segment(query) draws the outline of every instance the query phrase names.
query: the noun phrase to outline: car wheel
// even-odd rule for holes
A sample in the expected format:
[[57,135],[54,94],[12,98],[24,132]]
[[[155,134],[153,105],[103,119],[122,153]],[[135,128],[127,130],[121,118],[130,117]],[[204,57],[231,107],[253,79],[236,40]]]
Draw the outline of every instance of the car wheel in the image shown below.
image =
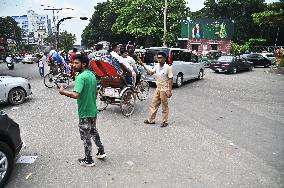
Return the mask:
[[183,77],[180,73],[179,75],[177,75],[176,83],[176,87],[181,87],[183,82]]
[[248,70],[251,71],[253,70],[253,66],[250,66]]
[[200,70],[198,76],[199,81],[200,80],[203,79],[204,75],[204,74],[203,70]]
[[231,72],[232,74],[236,74],[237,72],[237,68],[235,67],[234,66]]
[[0,187],[4,187],[4,186],[7,182],[7,181],[10,176],[14,165],[13,166],[14,160],[13,153],[11,149],[8,145],[3,142],[0,141]]
[[9,103],[11,103],[13,105],[18,105],[24,102],[25,98],[25,93],[23,89],[19,88],[15,88],[13,89],[9,92],[8,99]]

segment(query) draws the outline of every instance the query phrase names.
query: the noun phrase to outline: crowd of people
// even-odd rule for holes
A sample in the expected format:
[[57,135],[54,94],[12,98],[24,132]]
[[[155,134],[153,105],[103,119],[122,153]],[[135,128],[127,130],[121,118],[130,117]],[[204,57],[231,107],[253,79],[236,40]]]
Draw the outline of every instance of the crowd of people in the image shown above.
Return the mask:
[[[162,105],[162,122],[161,127],[165,127],[168,126],[168,114],[169,116],[168,100],[172,95],[173,74],[171,66],[166,64],[166,54],[160,51],[157,55],[158,63],[152,70],[148,70],[139,57],[134,53],[134,49],[128,46],[128,48],[123,48],[117,43],[113,43],[110,50],[105,50],[102,45],[98,44],[96,47],[96,51],[88,54],[80,53],[76,53],[75,48],[70,56],[68,56],[73,68],[74,72],[78,72],[75,81],[75,86],[73,91],[65,90],[62,84],[59,91],[60,94],[77,100],[79,121],[79,131],[81,139],[83,142],[85,153],[85,157],[78,160],[81,165],[90,167],[95,165],[92,155],[92,140],[94,141],[98,149],[96,156],[100,159],[104,159],[106,156],[104,147],[101,141],[100,136],[97,130],[97,114],[98,112],[96,104],[96,93],[98,80],[95,73],[89,68],[90,60],[103,61],[107,62],[112,65],[120,76],[124,77],[129,85],[135,85],[136,80],[136,76],[139,71],[136,62],[144,67],[144,68],[149,75],[157,74],[157,87],[153,98],[148,117],[144,122],[146,124],[155,124],[155,119],[159,106]],[[54,53],[49,54],[50,61],[59,61],[64,64],[65,60],[64,57],[55,51]]]

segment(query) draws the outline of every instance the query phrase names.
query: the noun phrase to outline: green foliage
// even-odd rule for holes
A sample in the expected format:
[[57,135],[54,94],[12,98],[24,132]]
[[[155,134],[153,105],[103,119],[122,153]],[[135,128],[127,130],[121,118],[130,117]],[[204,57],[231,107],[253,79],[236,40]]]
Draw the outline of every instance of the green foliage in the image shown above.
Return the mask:
[[11,17],[0,17],[0,37],[3,37],[7,39],[12,39],[16,41],[18,44],[21,40],[21,28],[17,26],[17,22]]
[[284,59],[282,58],[279,64],[279,67],[284,67]]
[[[67,51],[72,49],[74,44],[76,40],[76,36],[74,35],[75,34],[69,33],[66,31],[63,32],[61,32],[59,36],[59,43],[58,45],[59,49],[64,50],[62,49],[67,50]],[[55,42],[55,36],[53,35],[49,35],[48,37],[44,39],[44,42],[48,44],[50,46],[54,46]]]
[[249,46],[247,44],[243,44],[242,46],[242,44],[238,44],[233,42],[231,46],[231,53],[234,55],[239,55],[244,53],[249,50]]
[[[161,41],[163,36],[163,21],[164,1],[154,0],[153,1],[147,0],[133,0],[127,2],[125,6],[118,10],[118,17],[115,23],[112,28],[112,30],[121,33],[127,33],[135,36],[136,37],[151,37],[156,38]],[[188,9],[186,8],[186,4],[184,0],[168,0],[167,23],[167,42],[172,43],[176,42],[178,37],[180,33],[180,26],[179,21],[183,18],[187,16]]]
[[244,44],[240,44],[233,42],[231,48],[231,53],[235,55],[239,55],[244,53],[248,51],[250,51],[256,46],[260,46],[264,44],[265,44],[266,40],[264,39],[258,38],[256,39],[252,38],[250,39],[246,42]]
[[82,40],[85,46],[91,47],[95,44],[100,41],[118,42],[125,43],[134,38],[134,37],[129,34],[121,33],[117,33],[113,31],[112,32],[112,27],[116,20],[118,16],[118,10],[123,7],[126,3],[126,0],[116,0],[114,1],[107,1],[102,3],[98,3],[94,8],[95,9],[90,22],[86,28],[84,30],[82,36]]
[[59,38],[59,49],[63,50],[67,50],[67,51],[72,49],[74,44],[76,40],[76,38],[75,34],[69,33],[67,31],[63,31],[65,32],[60,33]]
[[284,3],[282,2],[276,2],[269,4],[264,11],[252,14],[252,15],[254,22],[260,26],[266,25],[275,26],[281,24],[281,26],[284,22]]
[[[114,0],[112,1],[107,1],[102,3],[98,3],[95,7],[95,11],[89,24],[83,32],[82,37],[83,43],[87,46],[91,46],[100,41],[106,40],[112,42],[116,41],[125,44],[129,41],[139,40],[143,46],[142,40],[144,42],[150,38],[155,41],[161,42],[163,35],[163,19],[164,1],[154,0]],[[186,7],[185,0],[168,0],[169,2],[167,21],[167,31],[168,29],[167,40],[170,43],[174,43],[180,34],[180,27],[179,20],[187,16],[188,9]]]

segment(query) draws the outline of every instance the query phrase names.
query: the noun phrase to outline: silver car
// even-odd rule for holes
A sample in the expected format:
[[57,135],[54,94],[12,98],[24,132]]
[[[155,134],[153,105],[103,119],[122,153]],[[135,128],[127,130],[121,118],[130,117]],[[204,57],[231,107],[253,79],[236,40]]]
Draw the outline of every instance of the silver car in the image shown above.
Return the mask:
[[[152,47],[147,49],[146,50],[146,55],[145,53],[144,64],[145,62],[147,68],[150,70],[154,67],[156,59],[155,59],[158,52],[165,52],[168,57],[168,64],[172,66],[174,78],[173,82],[175,86],[180,87],[183,83],[184,82],[193,79],[202,79],[205,73],[205,69],[203,64],[202,62],[198,62],[198,57],[191,52],[191,51],[184,49],[176,48],[156,47]],[[144,80],[148,81],[149,82],[156,82],[156,78],[155,74],[151,76],[146,75],[145,71],[142,71],[144,76]]]
[[0,103],[7,102],[8,102],[13,105],[17,105],[22,103],[25,101],[26,97],[30,96],[32,94],[31,87],[31,86],[28,80],[24,78],[18,77],[4,76],[0,76]]

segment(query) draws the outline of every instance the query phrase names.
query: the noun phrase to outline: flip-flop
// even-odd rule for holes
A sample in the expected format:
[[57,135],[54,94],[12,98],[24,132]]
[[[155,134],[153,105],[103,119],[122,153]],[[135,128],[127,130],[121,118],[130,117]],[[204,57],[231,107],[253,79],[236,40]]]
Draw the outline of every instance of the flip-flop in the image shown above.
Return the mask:
[[162,123],[160,127],[167,127],[168,125],[168,123]]
[[147,120],[145,120],[144,123],[147,124],[155,124],[155,122],[150,122]]

